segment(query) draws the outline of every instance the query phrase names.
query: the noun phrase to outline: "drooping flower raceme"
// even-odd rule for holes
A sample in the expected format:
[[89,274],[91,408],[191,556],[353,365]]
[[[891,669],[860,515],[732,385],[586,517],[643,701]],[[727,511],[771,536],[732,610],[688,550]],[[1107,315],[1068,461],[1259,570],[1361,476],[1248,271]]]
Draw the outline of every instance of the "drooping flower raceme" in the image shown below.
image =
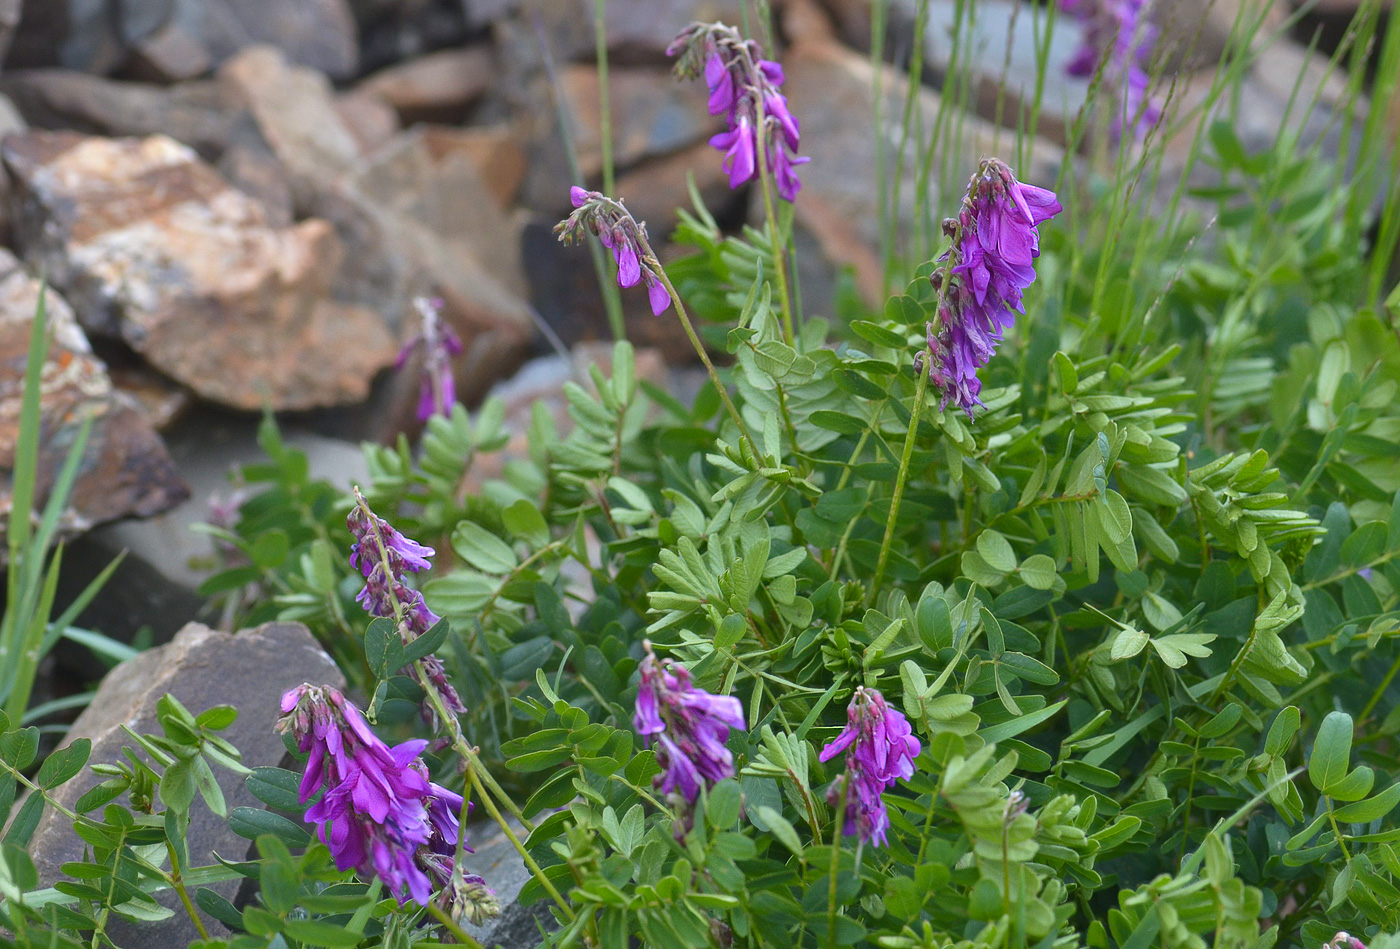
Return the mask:
[[298,798],[304,804],[323,791],[321,799],[306,811],[306,821],[318,824],[318,837],[329,847],[338,869],[377,875],[392,894],[427,906],[434,888],[448,885],[459,836],[459,818],[463,797],[430,781],[427,769],[419,757],[428,741],[415,739],[390,748],[373,733],[358,708],[334,688],[304,684],[284,693],[277,730],[291,733],[301,751],[309,755]]
[[634,220],[621,201],[574,185],[570,190],[571,203],[576,210],[554,228],[560,239],[566,243],[577,243],[586,232],[596,234],[603,245],[612,251],[618,268],[617,281],[622,288],[630,288],[641,282],[645,283],[653,314],[659,316],[671,305],[670,295],[661,279],[660,266],[649,246],[645,223]]
[[657,745],[657,758],[664,771],[653,782],[664,794],[677,796],[689,804],[695,801],[703,785],[709,785],[734,775],[733,757],[725,745],[730,728],[742,730],[746,727],[740,701],[736,697],[715,695],[693,686],[687,668],[655,659],[648,644],[646,657],[640,666],[640,683],[633,724],[648,746],[654,738]]
[[[398,602],[401,612],[400,634],[405,643],[428,632],[440,619],[427,605],[421,593],[403,583],[406,571],[417,572],[428,568],[435,551],[406,537],[370,510],[357,490],[355,506],[347,518],[347,525],[355,539],[351,548],[350,565],[359,570],[367,582],[355,599],[371,616],[396,619],[394,604]],[[429,682],[418,682],[426,689],[431,685],[441,697],[448,711],[457,714],[467,711],[458,694],[447,678],[446,671],[440,659],[431,654],[420,660]],[[417,680],[417,670],[410,666],[408,673]]]
[[441,318],[442,300],[418,298],[413,301],[421,319],[421,329],[403,345],[396,360],[395,369],[401,369],[411,354],[422,347],[422,380],[417,416],[420,421],[425,421],[434,414],[449,415],[456,400],[451,358],[463,352],[463,345],[460,338],[448,323]]
[[1082,24],[1083,33],[1081,45],[1065,68],[1071,76],[1092,77],[1102,65],[1104,81],[1113,96],[1114,108],[1110,131],[1115,140],[1121,139],[1126,126],[1134,140],[1142,140],[1161,118],[1161,105],[1149,95],[1150,81],[1145,65],[1157,36],[1157,29],[1146,17],[1147,0],[1061,0],[1061,7]]
[[1034,259],[1039,256],[1038,226],[1062,210],[1054,192],[1018,182],[1009,168],[997,158],[985,159],[972,178],[957,219],[943,223],[954,242],[931,277],[940,292],[939,321],[928,325],[929,379],[941,389],[943,406],[952,401],[971,415],[974,406],[981,404],[978,369],[986,365],[1018,313],[1024,313],[1022,293],[1035,279]]
[[922,748],[904,715],[889,707],[880,691],[859,687],[848,708],[848,725],[819,753],[819,760],[825,762],[845,751],[845,775],[832,785],[827,798],[836,807],[844,790],[846,801],[844,832],[858,836],[862,841],[884,846],[890,824],[882,793],[899,779],[909,779],[914,773],[914,760]]
[[763,59],[761,46],[755,41],[744,39],[736,29],[720,23],[693,23],[668,46],[668,55],[679,56],[675,74],[684,80],[703,75],[710,91],[709,112],[726,117],[727,130],[712,137],[709,144],[724,153],[723,166],[728,173],[731,188],[736,188],[758,176],[763,158],[780,196],[791,203],[802,186],[794,169],[811,158],[795,156],[800,146],[800,127],[780,89],[786,78],[780,64]]

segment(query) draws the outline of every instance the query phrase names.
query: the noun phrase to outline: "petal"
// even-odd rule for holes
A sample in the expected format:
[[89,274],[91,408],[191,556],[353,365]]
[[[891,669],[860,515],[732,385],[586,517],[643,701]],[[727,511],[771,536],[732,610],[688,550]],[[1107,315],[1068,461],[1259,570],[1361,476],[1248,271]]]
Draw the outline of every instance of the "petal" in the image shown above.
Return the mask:
[[576,208],[580,207],[587,202],[589,193],[583,188],[578,186],[572,186],[570,189],[570,196],[572,205]]

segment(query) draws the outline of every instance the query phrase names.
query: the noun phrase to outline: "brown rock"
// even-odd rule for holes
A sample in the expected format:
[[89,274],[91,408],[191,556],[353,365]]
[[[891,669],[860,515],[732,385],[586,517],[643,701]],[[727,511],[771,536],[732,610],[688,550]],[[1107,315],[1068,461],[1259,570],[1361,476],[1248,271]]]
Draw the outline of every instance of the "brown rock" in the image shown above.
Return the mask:
[[298,209],[310,209],[327,181],[341,175],[355,165],[361,155],[359,145],[336,111],[334,93],[324,74],[291,64],[280,50],[270,46],[249,47],[223,64],[218,75],[230,100],[250,110],[266,143],[288,173]]
[[133,356],[119,361],[108,361],[107,368],[114,387],[134,399],[145,412],[151,424],[157,431],[164,432],[179,420],[194,402],[188,390],[155,371]]
[[399,116],[392,107],[374,95],[359,90],[337,95],[334,105],[338,117],[354,138],[362,157],[368,157],[392,140],[400,130]]
[[[304,682],[344,688],[345,679],[305,626],[298,623],[272,623],[231,634],[191,622],[167,645],[148,650],[116,667],[104,680],[95,697],[69,731],[68,742],[85,737],[93,743],[89,764],[122,762],[122,747],[135,747],[123,725],[140,734],[161,732],[156,704],[169,693],[195,715],[215,705],[232,705],[240,712],[237,720],[220,734],[241,751],[243,760],[250,767],[280,763],[286,753],[275,727],[282,693]],[[209,812],[198,797],[192,808],[187,840],[191,859],[197,866],[215,863],[215,856],[239,861],[249,853],[250,843],[230,830],[226,820]],[[30,850],[45,885],[61,878],[60,865],[81,858],[84,844],[72,831],[72,821],[47,808],[33,837]],[[123,924],[125,939],[114,928],[110,933],[119,945],[150,947],[183,946],[199,937],[184,911],[179,911],[167,921],[133,927]],[[263,806],[246,788],[243,775],[215,766],[214,772],[229,808]],[[104,778],[87,769],[53,793],[67,807]],[[240,886],[237,880],[212,885],[215,891],[231,900]],[[173,892],[157,896],[166,905],[177,907]],[[223,933],[220,923],[204,918],[212,933]]]
[[8,73],[0,78],[0,90],[12,98],[29,123],[44,128],[66,128],[84,132],[120,136],[165,134],[194,148],[207,157],[216,157],[228,144],[238,117],[236,110],[229,109],[217,85],[211,82],[191,82],[168,88],[142,83],[113,81],[68,70],[46,69]]
[[0,152],[16,183],[15,237],[27,258],[41,263],[55,284],[70,293],[87,327],[122,338],[160,370],[209,399],[241,409],[303,409],[363,399],[371,376],[393,358],[394,344],[377,314],[324,299],[340,261],[340,243],[328,222],[313,219],[280,231],[269,226],[263,204],[232,188],[188,149],[167,138],[109,140],[64,133],[33,132],[9,138]]
[[[875,146],[867,118],[874,113],[875,76],[866,58],[832,43],[805,43],[794,46],[784,62],[790,108],[802,124],[802,153],[813,159],[798,169],[804,186],[794,207],[798,225],[809,232],[826,260],[834,266],[852,265],[862,293],[872,302],[883,299],[885,291],[878,251],[880,244]],[[972,117],[955,124],[938,144],[943,153],[953,157],[945,177],[930,183],[933,214],[952,208],[978,161],[986,155],[1008,154],[1015,145],[1015,133]],[[917,170],[911,148],[902,167],[893,167],[895,148],[885,149],[889,180],[901,179],[898,221],[914,221]],[[1057,147],[1042,140],[1034,142],[1029,166],[1016,169],[1021,180],[1043,184],[1053,182],[1062,154]],[[907,83],[892,70],[886,70],[881,84],[887,98],[880,111],[887,124],[886,140],[896,143]],[[923,115],[923,129],[934,129],[941,100],[932,90],[921,90],[917,104]],[[943,154],[934,156],[933,169],[944,167]],[[949,193],[939,194],[940,185],[945,185]]]
[[468,157],[482,177],[487,188],[503,209],[513,204],[526,174],[527,160],[520,137],[506,124],[487,127],[460,128],[436,125],[421,126],[423,141],[434,162],[441,163],[459,153]]
[[[348,190],[384,237],[422,276],[428,290],[445,299],[445,314],[463,339],[467,351],[455,364],[460,397],[469,402],[517,365],[534,332],[520,256],[519,226],[503,213],[470,154],[458,149],[435,161],[422,129],[413,129],[375,155],[348,183]],[[418,382],[407,372],[394,381],[388,413],[400,426],[410,417]]]
[[728,175],[722,169],[722,155],[706,143],[700,143],[675,154],[650,161],[619,176],[617,180],[617,192],[637,220],[646,222],[650,237],[657,242],[666,241],[678,222],[677,209],[690,209],[692,204],[688,186],[691,176],[707,208],[716,211],[733,202],[736,194],[728,187]]
[[[618,170],[628,167],[645,158],[665,154],[689,146],[721,130],[720,120],[708,113],[708,93],[703,82],[679,82],[664,68],[625,68],[610,70],[609,87],[613,132],[613,159]],[[576,65],[561,72],[561,93],[572,124],[581,172],[590,179],[602,170],[599,87],[594,66]]]
[[359,84],[358,90],[380,98],[394,108],[405,125],[418,121],[457,122],[464,118],[468,110],[489,88],[495,76],[494,54],[486,45],[440,51],[413,58],[375,73]]
[[263,203],[268,225],[276,228],[289,227],[295,218],[290,184],[283,168],[266,149],[242,144],[235,144],[224,151],[217,169],[230,184]]
[[[131,515],[152,516],[176,505],[189,494],[148,418],[135,401],[115,389],[103,365],[94,355],[67,302],[57,292],[48,291],[46,305],[52,340],[43,373],[41,413],[42,438],[40,447],[37,506],[43,504],[84,419],[93,419],[78,479],[61,523],[64,533],[77,533],[103,522]],[[41,289],[8,251],[0,249],[0,513],[8,521],[21,399],[30,335]]]
[[201,42],[178,24],[170,23],[146,36],[133,47],[132,60],[127,71],[135,77],[156,82],[169,83],[190,79],[207,74],[214,67],[214,60],[209,51]]

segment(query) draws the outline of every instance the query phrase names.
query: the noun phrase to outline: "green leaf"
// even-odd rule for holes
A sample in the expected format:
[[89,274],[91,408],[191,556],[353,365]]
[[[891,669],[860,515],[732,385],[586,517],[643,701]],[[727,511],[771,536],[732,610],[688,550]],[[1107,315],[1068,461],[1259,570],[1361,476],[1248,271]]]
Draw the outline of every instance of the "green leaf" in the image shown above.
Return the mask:
[[304,807],[299,800],[300,778],[295,772],[273,767],[258,767],[245,780],[245,786],[256,799],[274,809],[296,812]]
[[976,541],[977,551],[989,567],[1003,575],[1016,569],[1017,563],[1014,552],[1009,542],[998,532],[989,529],[981,532]]
[[1027,586],[1037,590],[1049,590],[1053,588],[1058,573],[1055,562],[1050,556],[1043,554],[1034,554],[1023,561],[1018,569],[1018,573]]
[[801,840],[795,828],[781,813],[771,807],[760,805],[755,808],[755,813],[762,822],[766,825],[773,836],[799,858],[803,856],[804,850]]
[[1273,757],[1283,756],[1301,725],[1301,717],[1298,707],[1289,705],[1283,708],[1275,718],[1266,736],[1265,753]]
[[452,543],[454,550],[471,565],[488,574],[503,575],[511,573],[518,565],[518,560],[511,547],[498,537],[472,521],[462,521],[453,532]]
[[708,823],[716,829],[727,829],[733,827],[738,819],[742,804],[742,795],[737,781],[731,778],[718,782],[707,794],[706,815]]
[[399,659],[401,666],[407,666],[418,660],[438,651],[446,641],[450,630],[450,625],[446,619],[439,619],[427,632],[403,645]]
[[855,320],[849,324],[852,331],[863,339],[878,346],[899,350],[907,349],[909,344],[907,339],[899,334],[877,324],[863,320]]
[[539,548],[549,543],[550,533],[547,522],[537,506],[529,500],[521,498],[509,505],[502,513],[502,522],[507,530],[514,536],[527,542],[533,548]]
[[91,741],[86,738],[79,738],[67,747],[57,750],[45,760],[36,777],[36,783],[46,790],[51,790],[67,782],[82,770],[91,753]]
[[1344,823],[1369,823],[1387,815],[1400,803],[1400,783],[1395,783],[1381,793],[1367,799],[1344,805],[1336,810],[1334,815],[1337,820]]
[[263,834],[271,834],[292,847],[304,847],[311,841],[308,832],[301,826],[280,815],[261,809],[246,807],[233,808],[229,816],[229,828],[246,839],[254,840]]
[[1122,630],[1116,636],[1110,649],[1110,659],[1115,662],[1122,661],[1137,655],[1146,647],[1150,639],[1147,633],[1135,628],[1130,627]]
[[1350,715],[1340,711],[1333,711],[1328,714],[1319,728],[1308,765],[1308,772],[1311,782],[1319,791],[1329,794],[1344,781],[1348,773],[1354,725]]
[[317,920],[287,919],[283,927],[283,932],[309,946],[322,947],[329,949],[354,949],[365,937],[361,934],[354,933],[342,926]]

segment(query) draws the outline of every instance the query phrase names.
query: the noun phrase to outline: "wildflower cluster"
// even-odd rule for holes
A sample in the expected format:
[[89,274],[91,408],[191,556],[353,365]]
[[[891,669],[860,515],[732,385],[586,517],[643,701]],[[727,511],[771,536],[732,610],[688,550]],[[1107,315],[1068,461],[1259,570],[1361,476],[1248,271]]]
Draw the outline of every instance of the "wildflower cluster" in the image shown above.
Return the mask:
[[922,748],[905,716],[889,706],[878,690],[859,687],[847,709],[848,725],[819,753],[819,760],[825,762],[846,751],[846,772],[828,791],[828,800],[836,807],[845,796],[845,833],[857,835],[862,842],[884,846],[890,824],[882,793],[899,779],[908,779],[914,774],[914,760]]
[[786,78],[780,64],[762,58],[762,48],[756,41],[744,39],[735,28],[719,23],[708,24],[694,23],[679,35],[667,49],[668,55],[680,57],[675,70],[678,77],[691,80],[702,72],[710,92],[709,110],[712,115],[724,115],[729,128],[711,138],[710,144],[725,154],[723,167],[728,173],[731,188],[737,188],[761,173],[761,162],[771,176],[781,197],[792,202],[802,186],[794,169],[811,158],[795,156],[800,144],[800,126],[789,110],[786,97],[778,90]]
[[[428,568],[435,551],[406,537],[371,511],[357,492],[357,503],[347,518],[347,525],[355,539],[350,552],[350,565],[359,570],[367,582],[355,599],[372,616],[396,619],[402,639],[408,642],[430,630],[440,619],[427,605],[421,593],[404,583],[405,571],[417,572]],[[420,660],[428,681],[418,683],[426,689],[431,687],[438,693],[448,711],[457,715],[467,710],[447,677],[442,661],[431,654]],[[410,667],[409,674],[417,680],[417,670]]]
[[1113,95],[1115,106],[1110,131],[1115,140],[1122,138],[1126,126],[1134,140],[1142,140],[1161,117],[1161,107],[1149,93],[1150,78],[1144,66],[1157,36],[1157,29],[1146,18],[1146,0],[1061,0],[1062,8],[1082,24],[1083,30],[1081,45],[1065,69],[1071,76],[1092,77],[1102,64],[1104,78]]
[[291,733],[301,751],[309,755],[298,797],[304,804],[323,791],[322,799],[306,811],[306,820],[318,824],[318,836],[329,847],[338,869],[377,874],[391,893],[427,906],[434,888],[448,886],[458,841],[463,797],[432,782],[419,756],[429,742],[415,739],[390,748],[372,732],[360,711],[336,689],[303,684],[283,694],[278,731]]
[[640,667],[640,683],[633,724],[648,745],[654,736],[657,743],[657,758],[664,771],[655,778],[655,786],[674,800],[689,805],[695,801],[703,785],[714,783],[734,775],[733,757],[725,745],[730,727],[741,730],[746,727],[741,704],[737,698],[712,694],[693,686],[688,669],[668,662],[659,662],[647,644],[647,654]]
[[396,360],[395,369],[401,369],[413,352],[422,347],[422,380],[417,416],[420,421],[425,421],[435,414],[448,415],[456,402],[455,387],[451,358],[464,352],[461,339],[449,324],[441,318],[442,301],[438,299],[418,298],[413,301],[422,321],[419,332],[410,338],[401,349]]
[[945,231],[954,239],[949,251],[940,259],[947,264],[933,273],[932,279],[941,292],[937,323],[928,323],[929,379],[941,389],[943,406],[952,401],[971,415],[974,406],[981,405],[978,369],[986,365],[1018,312],[1023,314],[1022,293],[1035,279],[1034,260],[1039,254],[1037,226],[1061,211],[1054,192],[1018,182],[1009,168],[997,158],[985,159],[973,176],[957,219],[944,222]]
[[612,251],[618,267],[617,281],[621,287],[628,288],[645,281],[653,314],[660,316],[670,305],[670,295],[663,281],[661,269],[649,245],[645,224],[634,220],[621,201],[574,185],[569,192],[574,211],[554,229],[564,243],[577,243],[586,231],[597,235],[603,245]]

